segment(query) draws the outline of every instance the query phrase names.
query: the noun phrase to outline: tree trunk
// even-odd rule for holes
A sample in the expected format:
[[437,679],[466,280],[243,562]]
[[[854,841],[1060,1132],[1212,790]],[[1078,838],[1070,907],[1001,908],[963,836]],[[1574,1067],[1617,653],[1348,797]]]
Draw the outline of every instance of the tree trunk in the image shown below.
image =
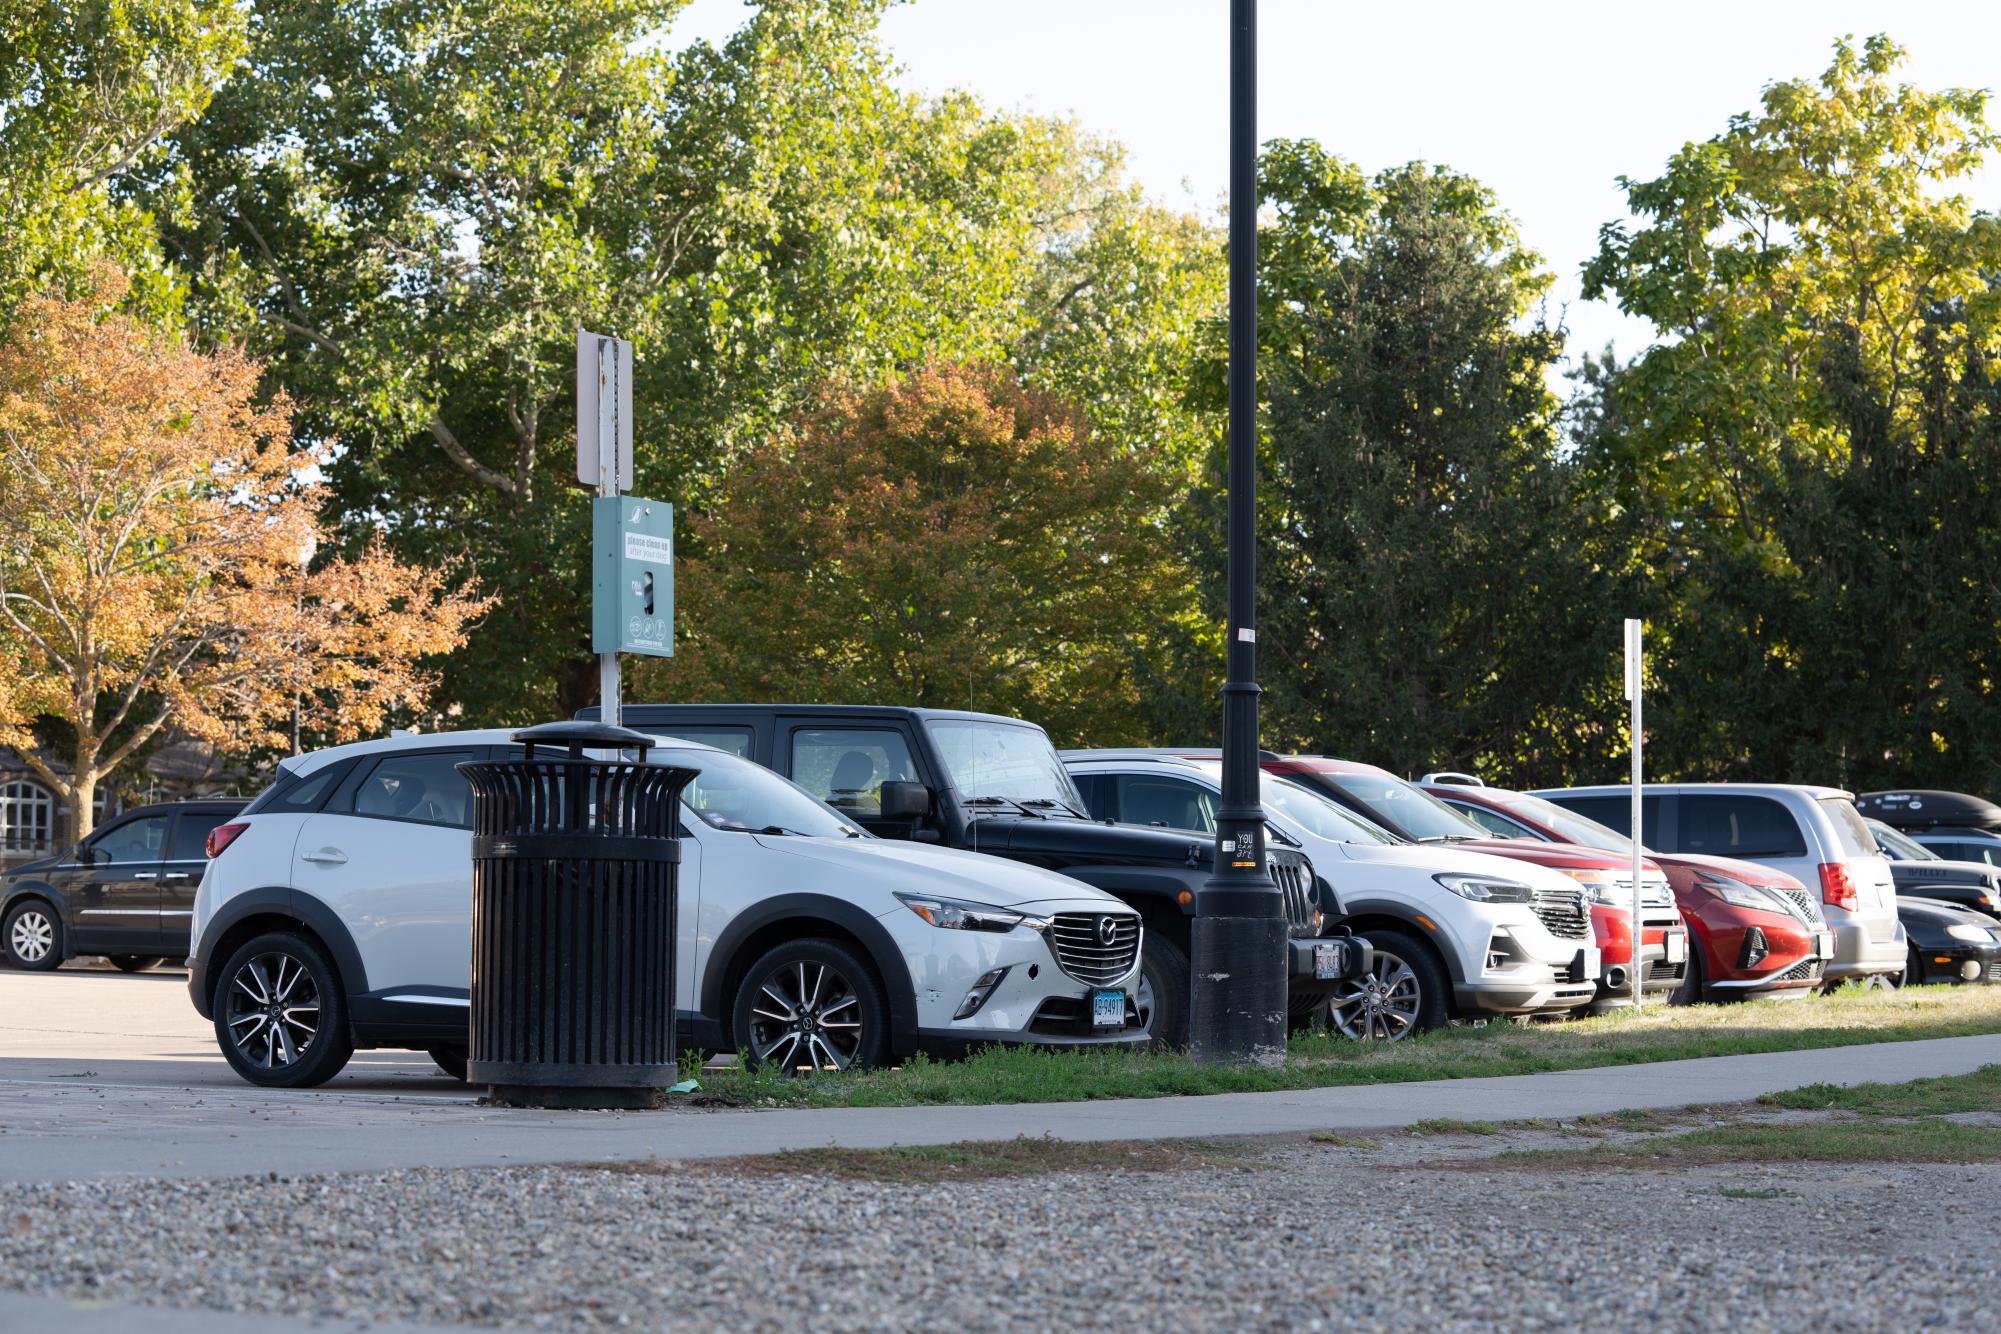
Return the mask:
[[80,758],[66,794],[70,818],[70,837],[72,843],[78,843],[90,835],[94,828],[94,805],[95,791],[99,776],[92,767],[85,765]]

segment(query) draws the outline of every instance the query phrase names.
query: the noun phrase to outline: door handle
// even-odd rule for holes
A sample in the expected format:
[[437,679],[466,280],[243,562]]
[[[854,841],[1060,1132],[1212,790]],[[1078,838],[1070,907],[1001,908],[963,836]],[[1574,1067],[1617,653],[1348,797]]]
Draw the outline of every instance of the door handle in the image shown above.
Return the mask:
[[130,878],[134,880],[149,880],[159,878],[157,872],[135,872],[131,874]]
[[197,873],[189,872],[176,872],[172,873],[164,873],[159,877],[163,881],[178,881],[197,878]]
[[337,848],[327,847],[314,852],[302,854],[304,860],[325,864],[334,865],[345,864],[347,860],[346,854]]

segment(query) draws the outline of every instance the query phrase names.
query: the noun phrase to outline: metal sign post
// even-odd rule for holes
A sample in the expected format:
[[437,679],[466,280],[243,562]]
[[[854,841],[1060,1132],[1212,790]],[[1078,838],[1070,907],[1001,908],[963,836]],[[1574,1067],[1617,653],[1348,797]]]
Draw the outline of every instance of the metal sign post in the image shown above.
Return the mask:
[[[593,488],[600,498],[617,497],[632,485],[632,345],[629,341],[579,330],[577,338],[577,479],[582,485]],[[602,719],[611,725],[620,724],[620,662],[618,652],[599,649]]]
[[1634,1007],[1637,1013],[1643,1005],[1642,967],[1641,959],[1642,931],[1641,902],[1643,741],[1642,728],[1642,665],[1643,661],[1642,620],[1629,618],[1624,621],[1626,698],[1630,703],[1631,752],[1630,801],[1632,900],[1631,934],[1632,944],[1631,971]]

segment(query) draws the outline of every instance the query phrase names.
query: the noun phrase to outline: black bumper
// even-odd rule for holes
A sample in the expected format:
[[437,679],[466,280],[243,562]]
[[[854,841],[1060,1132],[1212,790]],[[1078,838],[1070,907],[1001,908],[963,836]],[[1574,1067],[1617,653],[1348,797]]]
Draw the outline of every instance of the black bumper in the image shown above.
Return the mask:
[[1350,936],[1292,938],[1288,942],[1288,982],[1291,991],[1331,991],[1341,983],[1365,976],[1373,966],[1373,953],[1366,939]]
[[1947,982],[1973,984],[2001,982],[2001,945],[1984,945],[1953,941],[1944,945],[1914,944],[1914,953],[1920,968],[1920,975],[1912,980],[1919,982]]

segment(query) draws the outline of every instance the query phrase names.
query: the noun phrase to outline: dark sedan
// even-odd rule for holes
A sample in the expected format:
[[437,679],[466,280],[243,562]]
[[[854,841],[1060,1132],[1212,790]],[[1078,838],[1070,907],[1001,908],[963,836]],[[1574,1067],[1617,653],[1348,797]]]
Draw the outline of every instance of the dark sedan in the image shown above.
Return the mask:
[[16,969],[49,970],[79,955],[105,955],[120,969],[137,972],[167,959],[182,960],[189,952],[193,898],[207,864],[206,841],[210,830],[234,817],[245,804],[239,800],[206,800],[145,806],[121,814],[62,855],[14,868],[0,882],[0,952]]
[[1944,902],[1898,896],[1899,918],[1910,941],[1907,965],[1902,980],[1906,985],[1940,982],[1971,983],[2001,981],[2001,931],[1991,919]]

